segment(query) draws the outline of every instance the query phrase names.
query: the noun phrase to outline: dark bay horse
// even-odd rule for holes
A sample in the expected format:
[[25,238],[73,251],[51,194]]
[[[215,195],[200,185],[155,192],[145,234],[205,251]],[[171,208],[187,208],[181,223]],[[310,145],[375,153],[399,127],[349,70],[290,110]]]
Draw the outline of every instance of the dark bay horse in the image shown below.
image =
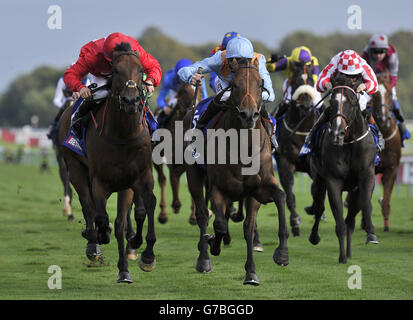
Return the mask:
[[[179,213],[182,204],[179,198],[179,183],[181,175],[185,172],[185,165],[183,164],[175,163],[175,156],[176,152],[175,148],[177,144],[184,145],[183,134],[175,136],[176,129],[176,125],[182,124],[183,119],[187,112],[191,110],[194,100],[195,91],[192,85],[184,83],[179,88],[176,97],[177,99],[177,103],[165,121],[163,128],[167,129],[171,134],[173,143],[172,144],[172,159],[168,159],[169,176],[173,195],[172,207],[175,213]],[[153,164],[158,174],[158,180],[161,190],[161,198],[159,203],[161,210],[158,219],[160,223],[166,223],[168,219],[168,215],[166,209],[165,192],[166,178],[163,172],[163,164]],[[189,221],[192,224],[196,224],[194,204],[192,203]],[[200,102],[202,98],[202,91],[198,90],[195,100],[196,104]],[[177,141],[177,137],[179,137],[182,136],[182,140]]]
[[[327,190],[330,206],[336,222],[335,230],[339,241],[340,252],[339,263],[347,263],[347,258],[351,258],[351,238],[355,225],[355,216],[361,210],[367,236],[366,243],[378,243],[371,219],[372,209],[371,198],[375,183],[375,164],[376,148],[373,135],[367,122],[360,110],[357,94],[355,90],[362,80],[354,82],[345,76],[338,76],[333,83],[333,90],[330,100],[330,106],[327,110],[329,122],[320,135],[318,147],[309,159],[313,178],[313,182],[311,190],[314,202],[311,210],[315,213],[315,220],[309,240],[314,245],[319,244],[318,226],[324,207],[325,194]],[[348,191],[348,212],[345,222],[343,216],[342,191]],[[345,253],[344,240],[347,235],[347,250]]]
[[[239,201],[245,199],[246,217],[243,224],[244,236],[247,246],[247,260],[245,266],[246,273],[243,284],[259,285],[255,269],[255,264],[253,258],[253,240],[257,214],[261,203],[275,202],[278,212],[280,245],[273,254],[273,259],[276,264],[285,266],[289,264],[287,243],[288,231],[285,218],[285,194],[279,187],[274,175],[271,148],[269,138],[261,122],[259,110],[262,102],[262,81],[259,75],[258,66],[258,61],[246,59],[232,59],[230,63],[234,77],[231,85],[231,97],[225,102],[220,102],[220,94],[210,103],[217,103],[225,110],[217,121],[214,128],[223,132],[235,131],[237,149],[228,146],[227,140],[224,146],[224,150],[215,145],[208,149],[209,144],[204,141],[206,152],[203,156],[208,160],[208,154],[214,150],[214,157],[206,162],[206,171],[197,165],[187,165],[187,178],[190,191],[195,203],[197,223],[200,229],[200,238],[198,244],[199,254],[196,265],[196,270],[201,273],[209,273],[212,269],[207,247],[211,245],[211,254],[216,256],[220,254],[221,241],[228,231],[228,222],[225,216],[226,208],[234,201]],[[240,160],[230,163],[231,155],[243,148],[247,148],[252,159],[258,159],[258,166],[256,171],[248,174],[243,174],[243,169],[250,166]],[[211,202],[211,208],[215,215],[215,219],[213,224],[215,235],[211,236],[206,233],[209,220],[209,216],[204,194],[204,186],[207,186],[206,193]],[[258,143],[253,144],[253,131],[259,135]],[[185,124],[190,124],[192,112],[185,117]],[[221,165],[218,157],[225,156],[226,160]]]
[[128,240],[128,246],[134,250],[142,244],[142,229],[146,214],[148,218],[148,231],[146,237],[147,246],[140,257],[139,264],[140,268],[145,271],[151,271],[155,266],[155,257],[153,249],[156,240],[154,225],[154,211],[156,204],[156,199],[153,193],[154,182],[152,171],[152,151],[150,134],[142,119],[145,106],[146,96],[143,87],[143,68],[140,61],[138,52],[131,51],[129,43],[122,43],[116,46],[113,58],[112,67],[113,73],[110,93],[103,108],[99,109],[95,116],[97,123],[90,122],[86,133],[87,159],[75,153],[61,144],[67,133],[70,125],[71,108],[67,109],[61,118],[59,132],[59,142],[69,171],[71,183],[77,191],[86,223],[86,229],[81,233],[87,240],[86,255],[91,259],[96,259],[101,255],[100,244],[107,244],[110,240],[109,218],[106,209],[106,201],[113,192],[118,192],[117,216],[115,222],[115,235],[117,239],[119,256],[118,265],[119,272],[117,281],[129,283],[133,281],[129,274],[127,257],[124,244],[128,223],[128,212],[134,202],[137,208],[142,200],[145,210],[135,210],[135,218],[137,226],[137,231],[134,237]]
[[55,153],[59,169],[59,175],[63,185],[63,189],[64,193],[63,198],[63,216],[67,216],[69,221],[73,221],[74,217],[71,204],[72,203],[73,193],[70,185],[70,181],[68,172],[64,158],[61,150],[58,145],[57,136],[57,127],[56,125],[59,121],[64,111],[68,108],[73,106],[74,102],[73,98],[71,96],[72,92],[67,89],[63,92],[66,99],[64,105],[60,108],[53,122],[53,127],[50,135]]
[[379,85],[378,90],[372,97],[371,106],[374,119],[383,135],[385,142],[385,148],[379,152],[380,162],[378,166],[376,166],[376,174],[382,174],[381,181],[383,185],[383,196],[380,200],[380,203],[384,220],[384,231],[389,231],[390,200],[391,198],[393,188],[396,181],[401,155],[401,134],[394,116],[392,112],[393,103],[392,96],[392,91],[388,74],[377,77]]
[[318,114],[312,105],[317,94],[314,88],[313,71],[313,64],[307,65],[304,63],[291,63],[291,68],[293,72],[289,85],[291,86],[292,98],[284,108],[287,108],[285,116],[279,124],[279,150],[275,153],[275,157],[279,171],[280,182],[287,196],[287,206],[290,212],[290,223],[292,230],[293,236],[299,236],[301,220],[299,215],[296,211],[296,207],[295,196],[293,192],[294,180],[294,174],[296,171],[309,173],[309,167],[307,158],[298,157],[301,148],[304,143],[305,138],[318,118]]

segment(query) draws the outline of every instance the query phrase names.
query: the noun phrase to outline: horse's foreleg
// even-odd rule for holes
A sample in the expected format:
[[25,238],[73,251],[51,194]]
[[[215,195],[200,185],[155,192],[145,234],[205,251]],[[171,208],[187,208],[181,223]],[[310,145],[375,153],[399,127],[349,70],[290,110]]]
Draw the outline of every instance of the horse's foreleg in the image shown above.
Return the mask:
[[286,194],[286,198],[287,206],[290,212],[290,223],[292,230],[293,236],[299,236],[300,232],[299,227],[301,223],[301,219],[296,211],[296,207],[295,196],[293,192],[294,180],[294,175],[295,167],[291,164],[284,158],[279,158],[281,159],[277,162],[279,166],[279,171],[278,169],[279,174],[280,182]]
[[169,168],[170,178],[170,182],[172,190],[173,197],[172,206],[174,213],[179,213],[179,211],[182,205],[179,199],[179,184],[180,176],[176,169],[174,169],[171,165]]
[[64,159],[62,155],[59,150],[56,150],[56,158],[58,163],[59,169],[59,173],[61,180],[63,184],[64,191],[63,204],[63,216],[67,216],[69,221],[74,220],[74,216],[73,216],[71,204],[72,200],[72,190],[70,186],[70,182],[68,170]]
[[345,222],[347,226],[347,258],[351,258],[352,256],[351,243],[352,235],[354,231],[355,227],[355,218],[357,214],[360,210],[360,200],[359,191],[358,187],[355,191],[349,192],[347,197],[348,209],[348,213]]
[[246,199],[246,217],[243,224],[244,238],[246,240],[247,248],[247,259],[245,265],[246,274],[244,279],[243,284],[259,285],[258,278],[255,271],[255,264],[253,258],[253,242],[256,225],[256,219],[258,210],[261,204],[253,198],[250,197]]
[[200,231],[200,238],[198,242],[198,246],[199,254],[196,265],[196,270],[201,273],[209,273],[212,269],[210,258],[208,252],[208,241],[212,238],[207,232],[207,228],[209,220],[209,216],[208,209],[206,205],[204,196],[203,192],[204,186],[204,182],[205,178],[201,170],[194,166],[192,167],[188,167],[187,171],[187,175],[188,187],[195,205],[195,211],[196,221],[199,227]]
[[320,237],[318,233],[319,224],[322,215],[324,211],[324,205],[326,193],[326,187],[324,183],[319,176],[315,177],[311,186],[311,192],[313,199],[313,204],[311,208],[311,213],[315,215],[315,219],[309,239],[309,240],[313,245],[317,245],[320,241]]
[[344,222],[343,214],[342,191],[342,183],[341,181],[330,179],[332,180],[328,180],[327,188],[328,192],[328,196],[331,209],[335,219],[336,223],[335,231],[339,241],[339,262],[344,264],[347,262],[347,258],[345,254],[344,240],[346,233],[346,225]]
[[160,187],[161,191],[161,198],[159,206],[160,206],[161,210],[158,217],[158,221],[163,224],[167,222],[168,218],[168,215],[166,209],[165,191],[166,183],[166,177],[164,174],[163,170],[163,166],[162,164],[160,165],[154,165],[158,175],[158,183]]
[[389,231],[389,225],[390,207],[390,203],[392,192],[397,176],[397,171],[398,167],[397,166],[394,168],[388,169],[383,172],[382,178],[381,180],[383,184],[383,198],[380,204],[382,210],[382,214],[384,218],[384,231]]
[[150,172],[150,177],[147,178],[145,182],[141,192],[144,205],[148,218],[148,224],[146,238],[146,248],[142,253],[139,260],[139,265],[142,270],[147,272],[152,271],[155,267],[156,261],[153,249],[154,245],[156,241],[155,229],[154,218],[154,213],[156,205],[156,198],[153,192],[153,181],[152,172]]
[[132,279],[129,273],[128,268],[128,263],[127,254],[124,243],[126,235],[128,215],[132,204],[133,196],[133,191],[130,189],[118,192],[117,211],[117,216],[115,222],[115,235],[117,240],[118,246],[118,266],[119,272],[117,282],[131,283]]
[[286,222],[285,209],[286,194],[279,188],[277,183],[274,177],[272,177],[271,186],[270,184],[271,192],[271,196],[277,208],[278,214],[278,218],[279,226],[278,230],[279,242],[280,242],[273,255],[273,259],[275,263],[281,266],[287,266],[289,263],[288,247],[287,243],[288,235],[288,231]]
[[360,175],[359,179],[360,199],[360,206],[362,211],[363,219],[365,226],[365,230],[367,234],[366,243],[378,243],[378,239],[374,232],[374,228],[371,217],[372,213],[372,208],[371,199],[375,183],[375,179],[374,172],[368,172],[367,169],[364,175]]
[[106,204],[109,197],[110,193],[106,191],[103,185],[97,177],[93,177],[91,182],[93,198],[95,204],[96,210],[95,222],[96,224],[99,244],[109,244],[110,240],[111,229],[109,223],[109,217],[106,211]]
[[214,186],[211,191],[211,202],[212,210],[215,215],[215,219],[213,225],[214,227],[215,237],[211,243],[211,254],[218,256],[220,252],[221,241],[228,232],[228,222],[225,216],[225,212],[228,202],[222,193]]

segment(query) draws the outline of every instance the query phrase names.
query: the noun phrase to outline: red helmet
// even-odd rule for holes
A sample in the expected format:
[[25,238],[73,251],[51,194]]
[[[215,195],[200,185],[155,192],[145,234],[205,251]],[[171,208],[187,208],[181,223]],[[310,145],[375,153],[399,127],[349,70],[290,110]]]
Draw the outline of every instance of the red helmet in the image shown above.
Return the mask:
[[132,48],[131,38],[121,33],[117,32],[111,34],[105,39],[103,47],[103,52],[104,56],[108,61],[112,61],[114,48],[116,47],[116,45],[122,43],[120,42],[125,42],[129,43]]

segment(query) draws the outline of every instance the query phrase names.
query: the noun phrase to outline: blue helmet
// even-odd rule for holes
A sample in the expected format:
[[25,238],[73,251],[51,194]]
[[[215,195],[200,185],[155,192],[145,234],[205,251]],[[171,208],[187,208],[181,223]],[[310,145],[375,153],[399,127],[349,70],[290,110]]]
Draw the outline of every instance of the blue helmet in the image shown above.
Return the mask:
[[240,36],[234,38],[229,41],[226,50],[226,58],[248,58],[250,59],[254,57],[254,50],[251,42],[246,38]]
[[192,65],[194,63],[190,60],[185,58],[180,60],[176,63],[175,68],[175,73],[177,73],[181,68]]
[[225,50],[229,41],[234,38],[236,37],[240,37],[240,34],[236,32],[229,32],[225,34],[221,44],[222,50]]

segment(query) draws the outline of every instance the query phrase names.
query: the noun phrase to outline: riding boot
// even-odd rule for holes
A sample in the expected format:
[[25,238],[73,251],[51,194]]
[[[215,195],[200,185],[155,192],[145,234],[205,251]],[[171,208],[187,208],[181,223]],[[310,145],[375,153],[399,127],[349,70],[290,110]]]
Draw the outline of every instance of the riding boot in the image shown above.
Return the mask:
[[376,123],[375,122],[373,115],[370,113],[369,112],[370,116],[368,120],[369,124],[373,125],[377,132],[378,140],[378,147],[379,151],[380,151],[384,150],[385,144],[385,142],[383,136]]
[[265,107],[262,107],[260,113],[262,121],[261,121],[265,129],[265,130],[270,138],[271,143],[272,147],[272,152],[274,153],[277,149],[279,146],[275,136],[275,134],[273,134],[273,126],[272,121],[267,110],[266,111]]
[[313,141],[312,143],[314,132],[318,131],[318,130],[328,119],[328,108],[326,108],[317,120],[316,122],[311,129],[309,134],[306,136],[304,144],[305,145],[311,150],[313,147]]
[[201,129],[205,127],[209,122],[221,109],[218,105],[212,102],[211,102],[205,111],[199,119],[196,125],[197,130],[198,129]]
[[401,109],[399,105],[397,100],[392,100],[394,101],[394,105],[393,112],[397,120],[399,121],[398,126],[401,133],[403,135],[406,129],[406,126],[404,122],[405,119]]
[[92,109],[95,104],[93,100],[83,100],[83,101],[76,112],[73,116],[71,120],[71,124],[70,126],[72,130],[78,138],[81,138],[81,136],[82,118]]

